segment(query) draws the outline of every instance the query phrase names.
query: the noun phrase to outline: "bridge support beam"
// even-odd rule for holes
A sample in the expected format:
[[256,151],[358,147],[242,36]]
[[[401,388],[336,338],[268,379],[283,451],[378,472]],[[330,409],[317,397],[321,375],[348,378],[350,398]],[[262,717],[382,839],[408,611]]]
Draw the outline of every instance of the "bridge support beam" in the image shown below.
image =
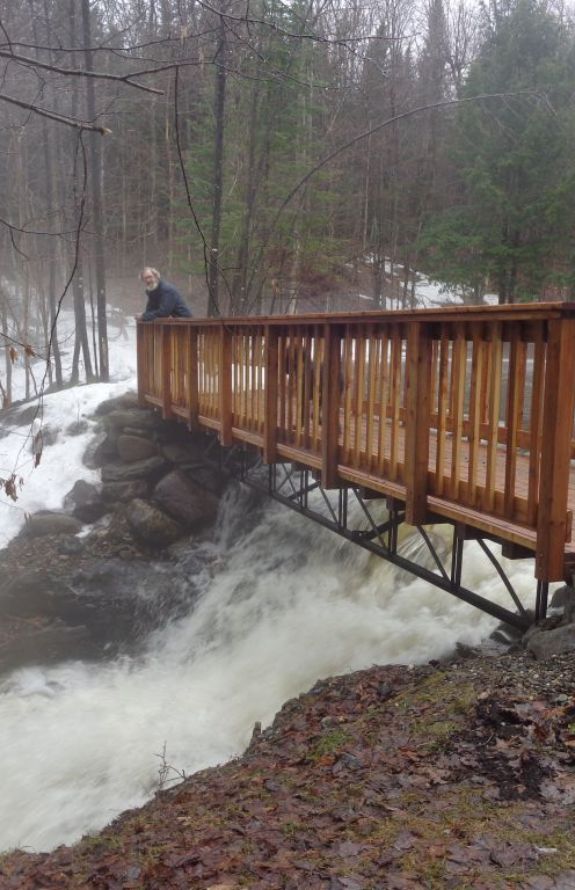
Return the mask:
[[340,483],[338,478],[337,467],[338,463],[340,410],[341,348],[341,336],[337,327],[326,323],[323,330],[324,354],[322,373],[322,440],[321,444],[322,452],[322,465],[321,480],[323,489],[330,489],[337,488]]
[[431,375],[432,343],[427,329],[422,325],[411,325],[408,330],[407,347],[406,433],[405,478],[407,496],[406,511],[406,521],[413,526],[423,523],[427,510],[427,481],[429,457],[429,444],[431,409],[430,396],[431,389],[430,382]]
[[548,353],[543,402],[543,431],[553,431],[553,435],[543,435],[541,458],[540,494],[537,527],[537,544],[535,574],[539,581],[546,582],[565,579],[564,553],[566,541],[570,539],[569,516],[567,512],[570,462],[571,435],[575,405],[575,319],[559,319],[548,321]]

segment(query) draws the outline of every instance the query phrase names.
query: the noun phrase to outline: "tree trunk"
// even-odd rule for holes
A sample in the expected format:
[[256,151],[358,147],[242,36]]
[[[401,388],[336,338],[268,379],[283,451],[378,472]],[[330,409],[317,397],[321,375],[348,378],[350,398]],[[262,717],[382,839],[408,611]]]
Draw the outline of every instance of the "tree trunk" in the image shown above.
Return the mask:
[[[109,381],[109,364],[106,307],[106,294],[102,200],[102,152],[99,134],[91,134],[89,145],[89,158],[93,215],[96,249],[95,258],[97,319],[98,323],[98,346],[100,377],[103,381]],[[86,70],[93,70],[94,66],[91,45],[90,5],[89,0],[82,0],[82,22],[84,61]],[[96,109],[94,80],[86,77],[87,112],[89,121],[96,121]]]
[[208,316],[215,316],[220,314],[219,301],[219,249],[222,207],[224,144],[226,90],[226,28],[224,16],[220,15],[218,46],[216,54],[216,61],[217,67],[215,97],[215,119],[216,123],[213,177],[214,193],[208,281],[209,294],[208,311]]
[[257,111],[260,87],[257,81],[253,84],[251,100],[249,128],[249,139],[244,211],[243,216],[236,263],[236,270],[232,290],[234,305],[233,309],[242,315],[248,311],[247,278],[247,269],[249,258],[250,236],[252,230],[256,195],[256,167],[255,163],[257,134]]

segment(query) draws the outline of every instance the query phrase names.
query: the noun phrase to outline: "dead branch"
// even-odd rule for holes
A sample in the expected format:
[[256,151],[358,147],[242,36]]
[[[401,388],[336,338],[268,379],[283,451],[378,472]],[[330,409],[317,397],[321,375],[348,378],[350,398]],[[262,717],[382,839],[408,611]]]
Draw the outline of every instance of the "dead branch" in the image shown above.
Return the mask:
[[110,129],[100,125],[74,119],[42,108],[32,103],[25,102],[0,92],[0,99],[23,109],[71,127],[80,131],[90,131],[99,133],[103,136],[108,135],[112,132]]

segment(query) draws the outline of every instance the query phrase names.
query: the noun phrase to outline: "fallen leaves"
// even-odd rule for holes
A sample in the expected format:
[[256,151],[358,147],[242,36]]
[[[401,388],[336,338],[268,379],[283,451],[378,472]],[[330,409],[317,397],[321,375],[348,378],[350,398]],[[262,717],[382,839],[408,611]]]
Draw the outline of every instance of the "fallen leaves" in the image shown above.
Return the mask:
[[[0,862],[0,887],[22,890],[76,887],[133,890],[240,890],[421,890],[425,888],[492,890],[573,890],[570,874],[572,807],[575,802],[573,669],[566,672],[564,699],[521,695],[511,683],[503,689],[494,660],[485,665],[459,666],[458,671],[385,667],[320,682],[311,693],[286,704],[271,727],[256,735],[242,760],[194,776],[167,792],[162,792],[140,812],[125,815],[104,832],[97,842],[33,857],[18,853]],[[505,677],[513,677],[515,662],[507,662]]]

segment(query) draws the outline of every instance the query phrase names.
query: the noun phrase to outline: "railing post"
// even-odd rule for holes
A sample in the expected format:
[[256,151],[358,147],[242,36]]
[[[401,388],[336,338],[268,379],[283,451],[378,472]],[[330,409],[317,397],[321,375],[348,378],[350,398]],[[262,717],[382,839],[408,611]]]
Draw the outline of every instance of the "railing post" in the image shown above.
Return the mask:
[[543,407],[543,438],[542,443],[535,573],[538,580],[546,582],[564,580],[564,549],[569,535],[568,496],[571,440],[575,402],[575,319],[549,319]]
[[430,396],[431,388],[431,374],[432,342],[427,329],[422,322],[408,321],[406,368],[406,412],[405,457],[406,513],[406,522],[413,525],[424,524],[427,510],[427,485],[431,412]]
[[219,440],[221,445],[225,447],[232,445],[232,332],[223,324],[220,329],[219,358],[219,399],[220,429]]
[[159,324],[160,330],[161,356],[161,370],[162,388],[161,392],[162,404],[162,417],[165,419],[172,417],[171,403],[171,382],[172,360],[171,337],[171,329],[166,321]]
[[340,350],[341,335],[338,327],[328,322],[324,324],[324,352],[322,373],[321,426],[321,447],[322,459],[321,484],[324,489],[336,488],[341,487],[337,471],[339,452],[340,398],[341,363]]
[[265,328],[264,382],[264,420],[263,443],[263,459],[265,463],[271,464],[277,461],[277,433],[278,411],[278,334],[276,328],[268,324]]
[[199,403],[199,395],[198,388],[199,384],[198,369],[198,328],[190,326],[188,329],[188,366],[187,370],[188,382],[188,407],[189,411],[188,420],[188,427],[191,431],[198,429]]
[[145,323],[138,320],[136,329],[137,333],[137,380],[138,402],[143,407],[146,403],[145,397],[146,393],[146,384],[149,378],[149,371],[146,360],[146,352],[144,335]]

